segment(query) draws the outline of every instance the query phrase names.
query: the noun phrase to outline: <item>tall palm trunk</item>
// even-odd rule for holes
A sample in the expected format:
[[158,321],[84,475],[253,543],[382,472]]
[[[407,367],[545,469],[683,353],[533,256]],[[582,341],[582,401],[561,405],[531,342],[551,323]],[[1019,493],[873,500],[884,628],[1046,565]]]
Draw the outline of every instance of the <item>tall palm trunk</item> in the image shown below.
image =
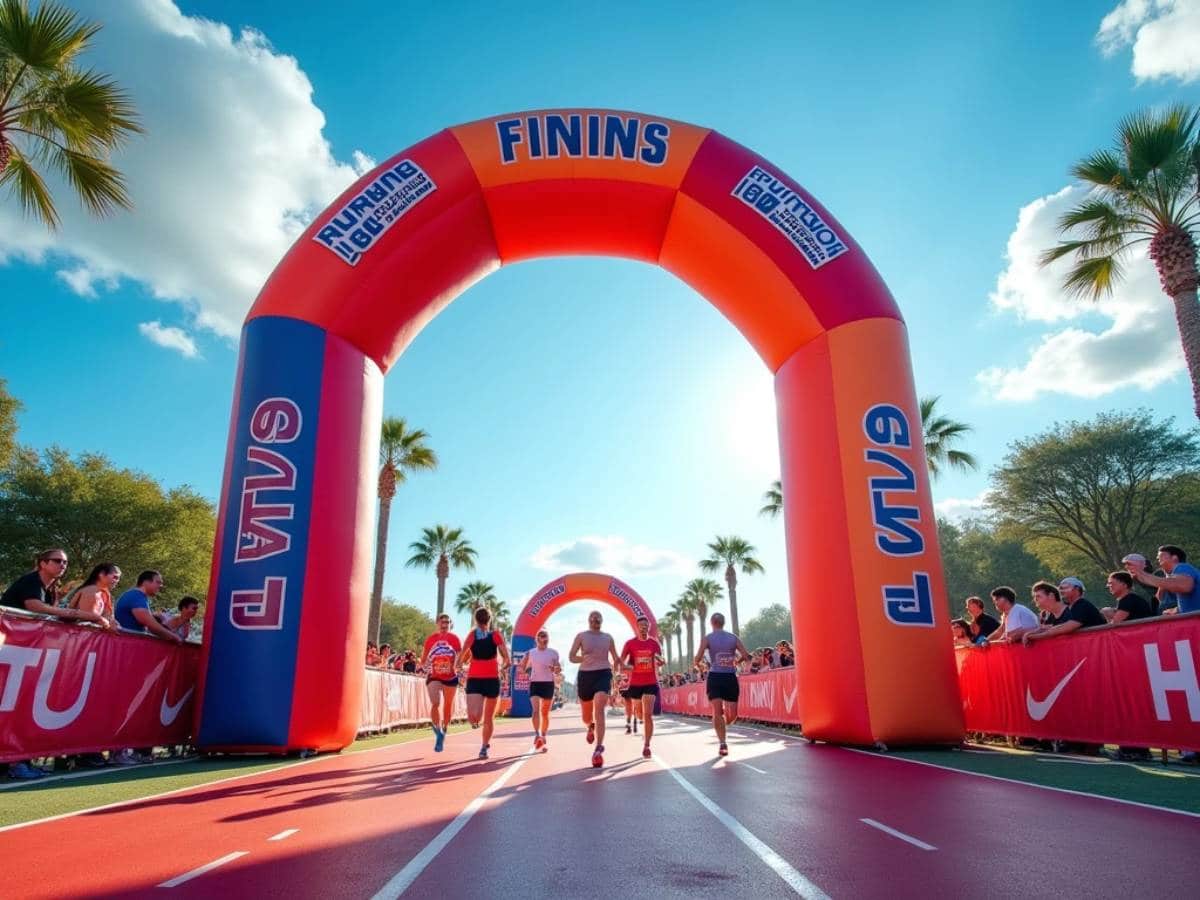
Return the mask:
[[682,671],[684,658],[683,655],[682,630],[675,631],[675,635],[677,642],[679,667]]
[[687,667],[690,668],[695,655],[694,648],[694,615],[688,615],[685,620],[687,635],[687,644],[688,648]]
[[386,560],[390,507],[396,491],[395,469],[390,465],[385,465],[380,472],[378,483],[379,509],[378,515],[376,548],[372,590],[370,604],[368,626],[368,640],[378,643],[380,634],[381,618],[382,591]]
[[665,642],[663,645],[665,651],[667,664],[667,671],[671,672],[672,660],[671,643],[668,635]]
[[445,604],[445,587],[449,574],[449,562],[447,556],[444,554],[440,556],[437,566],[436,572],[438,583],[437,606],[437,617],[441,616],[444,610]]
[[705,635],[705,625],[707,621],[708,611],[707,605],[702,601],[697,601],[698,623],[698,628],[699,632],[698,637],[702,640]]
[[1195,413],[1200,419],[1200,305],[1197,301],[1197,289],[1200,284],[1200,272],[1197,268],[1195,242],[1184,228],[1176,227],[1161,232],[1152,239],[1149,250],[1150,257],[1155,262],[1163,289],[1173,299],[1177,323],[1191,380]]
[[740,631],[739,627],[736,588],[737,582],[736,571],[732,565],[728,565],[725,574],[729,596],[731,625],[733,633],[740,636]]

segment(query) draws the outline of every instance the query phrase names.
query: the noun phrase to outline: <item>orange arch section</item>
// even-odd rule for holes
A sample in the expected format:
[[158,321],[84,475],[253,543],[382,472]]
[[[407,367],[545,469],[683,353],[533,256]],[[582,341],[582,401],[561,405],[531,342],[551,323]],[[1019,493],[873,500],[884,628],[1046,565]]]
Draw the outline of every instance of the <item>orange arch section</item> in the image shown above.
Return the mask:
[[644,616],[650,621],[650,635],[657,638],[658,630],[656,618],[651,608],[637,591],[624,582],[612,576],[596,573],[572,573],[553,580],[534,593],[516,620],[513,631],[514,645],[518,637],[532,638],[553,614],[567,604],[577,600],[589,599],[602,602],[618,610],[636,634],[637,617]]
[[[632,111],[580,108],[517,112],[449,128],[392,157],[358,180],[306,229],[267,282],[245,322],[206,623],[205,658],[199,704],[199,744],[211,748],[333,748],[352,740],[373,547],[371,528],[382,376],[429,320],[456,296],[501,266],[540,256],[595,254],[630,258],[661,266],[697,289],[743,334],[775,376],[790,588],[805,733],[814,738],[855,744],[957,742],[963,731],[934,518],[904,324],[889,292],[862,249],[821,204],[775,165],[711,129]],[[837,594],[810,591],[813,572],[838,580]]]

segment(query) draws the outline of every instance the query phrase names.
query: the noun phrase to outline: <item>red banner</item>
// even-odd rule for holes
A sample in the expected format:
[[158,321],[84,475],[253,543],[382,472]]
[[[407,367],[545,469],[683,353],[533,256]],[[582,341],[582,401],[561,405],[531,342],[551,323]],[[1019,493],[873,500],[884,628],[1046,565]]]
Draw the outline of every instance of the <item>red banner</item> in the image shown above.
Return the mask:
[[200,656],[200,646],[171,644],[157,638],[128,634],[109,634],[98,629],[5,610],[0,617],[0,762],[126,748],[189,743],[192,723],[192,698]]
[[[431,706],[426,689],[424,677],[412,674],[367,667],[363,685],[359,734],[370,733],[397,726],[428,723]],[[465,692],[460,688],[455,694],[452,720],[466,719]]]
[[[738,707],[739,718],[798,726],[800,722],[797,675],[794,666],[739,676],[740,696]],[[711,708],[707,699],[705,683],[701,682],[661,689],[663,712],[710,716]]]
[[1200,617],[1200,613],[1092,629],[1069,636],[1038,641],[1028,647],[1013,645],[961,649],[956,653],[967,731],[1093,743],[1200,750],[1200,683],[1197,676],[1197,662],[1200,658]]

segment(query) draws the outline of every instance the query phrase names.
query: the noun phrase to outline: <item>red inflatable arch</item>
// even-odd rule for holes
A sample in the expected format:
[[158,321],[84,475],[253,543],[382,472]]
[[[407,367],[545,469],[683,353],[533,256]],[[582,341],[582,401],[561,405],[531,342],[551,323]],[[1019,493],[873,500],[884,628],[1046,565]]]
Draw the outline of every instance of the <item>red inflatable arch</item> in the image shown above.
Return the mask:
[[617,111],[580,109],[515,113],[448,129],[391,158],[358,181],[309,227],[267,282],[245,324],[208,607],[198,743],[209,748],[288,750],[344,747],[355,735],[373,546],[373,516],[383,374],[427,322],[467,287],[504,264],[547,255],[611,254],[661,265],[697,289],[739,329],[775,375],[788,558],[804,727],[810,737],[857,744],[958,741],[964,730],[946,621],[943,581],[904,325],[891,296],[862,250],[822,206],[774,165],[714,131],[663,118]]

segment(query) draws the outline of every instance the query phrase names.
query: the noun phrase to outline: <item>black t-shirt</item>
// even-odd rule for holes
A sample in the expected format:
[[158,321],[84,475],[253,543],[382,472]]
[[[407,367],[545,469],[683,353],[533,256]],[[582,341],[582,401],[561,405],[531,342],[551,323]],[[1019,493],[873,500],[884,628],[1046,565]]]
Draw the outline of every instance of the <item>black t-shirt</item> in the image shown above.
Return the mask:
[[1124,611],[1128,613],[1127,621],[1152,617],[1152,612],[1149,602],[1139,594],[1130,592],[1120,599],[1117,607],[1118,611]]
[[983,636],[988,637],[1000,627],[999,621],[984,612],[973,619],[974,624],[978,626],[978,632],[975,637]]
[[33,571],[22,576],[12,583],[0,598],[0,605],[22,610],[26,609],[25,600],[36,599],[44,603],[53,605],[55,601],[53,591],[48,591],[37,572]]
[[1106,625],[1107,621],[1095,606],[1085,598],[1080,598],[1071,605],[1068,612],[1069,620],[1079,622],[1083,628]]
[[1063,624],[1071,620],[1070,608],[1064,606],[1062,613],[1057,616],[1049,612],[1043,613],[1043,624],[1047,626],[1051,627]]

